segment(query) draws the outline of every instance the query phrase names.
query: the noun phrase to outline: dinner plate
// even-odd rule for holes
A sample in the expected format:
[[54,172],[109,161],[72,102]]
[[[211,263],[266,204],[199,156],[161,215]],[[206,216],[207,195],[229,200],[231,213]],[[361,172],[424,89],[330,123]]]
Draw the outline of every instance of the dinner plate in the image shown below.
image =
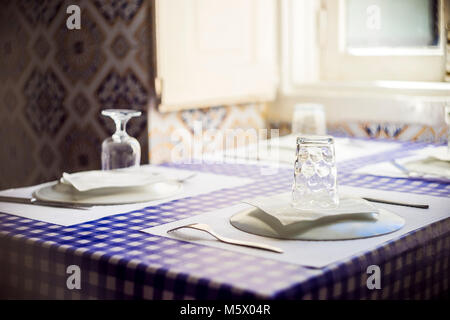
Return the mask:
[[352,217],[351,219],[343,217],[337,217],[323,218],[314,221],[285,226],[278,222],[272,217],[263,213],[259,208],[248,208],[237,213],[230,218],[230,224],[242,231],[249,233],[267,237],[283,239],[298,240],[344,240],[364,238],[382,235],[396,231],[402,228],[406,221],[401,217],[385,209],[379,209],[379,214],[368,217],[363,215],[359,218]]
[[106,188],[98,189],[84,192],[80,192],[70,185],[60,183],[56,183],[52,185],[46,186],[34,192],[34,197],[40,200],[53,201],[64,203],[100,205],[127,204],[157,200],[173,196],[182,191],[182,183],[174,180],[167,180],[143,186],[136,187]]

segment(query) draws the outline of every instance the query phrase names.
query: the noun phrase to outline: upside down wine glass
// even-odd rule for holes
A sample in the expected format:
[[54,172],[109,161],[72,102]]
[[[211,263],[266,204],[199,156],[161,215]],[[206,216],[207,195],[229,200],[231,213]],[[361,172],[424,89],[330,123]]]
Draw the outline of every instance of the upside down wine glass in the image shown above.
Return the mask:
[[138,140],[128,135],[126,131],[126,125],[129,119],[133,117],[137,117],[141,115],[141,111],[122,109],[106,109],[101,112],[102,115],[112,118],[116,126],[116,131],[112,136],[104,140],[102,144],[102,153],[101,157],[102,165],[102,170],[109,170],[137,166],[141,165],[140,164],[141,149]]

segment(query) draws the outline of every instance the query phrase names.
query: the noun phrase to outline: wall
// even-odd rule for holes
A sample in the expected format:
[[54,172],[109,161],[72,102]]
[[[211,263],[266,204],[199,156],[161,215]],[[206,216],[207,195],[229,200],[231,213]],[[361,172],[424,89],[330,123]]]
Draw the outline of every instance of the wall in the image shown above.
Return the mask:
[[[113,133],[113,122],[99,115],[103,108],[131,108],[143,111],[144,115],[138,119],[131,119],[128,125],[128,132],[139,139],[142,149],[142,163],[147,163],[149,153],[154,163],[168,161],[173,144],[170,140],[170,134],[174,128],[184,128],[191,131],[194,119],[200,119],[206,128],[255,127],[265,127],[264,105],[222,106],[198,110],[161,114],[149,102],[153,94],[153,62],[151,1],[136,0],[122,1],[94,0],[1,1],[0,7],[0,124],[0,189],[34,184],[59,178],[63,171],[73,172],[100,168],[100,155],[101,141]],[[82,18],[81,30],[69,31],[66,27],[66,9],[71,3],[81,6]]]
[[[100,148],[102,140],[113,132],[113,122],[99,115],[102,109],[123,107],[146,111],[148,99],[151,93],[150,82],[150,26],[148,2],[135,1],[28,1],[0,1],[0,61],[1,148],[0,177],[0,188],[32,184],[58,178],[62,171],[74,171],[100,168]],[[137,120],[131,120],[128,132],[139,138],[143,151],[143,162],[148,162],[147,121],[144,116]],[[82,10],[81,30],[68,30],[65,25],[67,16],[66,9],[69,4],[78,4]]]
[[[139,139],[142,149],[142,163],[157,163],[171,160],[171,154],[176,142],[174,131],[180,128],[193,137],[195,120],[202,122],[203,130],[224,130],[233,128],[258,129],[266,127],[266,106],[262,104],[219,106],[202,109],[168,113],[159,113],[151,102],[153,94],[153,62],[151,6],[153,2],[140,0],[119,1],[97,0],[93,1],[85,0],[9,1],[1,0],[0,8],[0,189],[34,184],[56,179],[65,171],[70,172],[100,168],[100,143],[113,132],[113,123],[99,115],[102,109],[122,107],[143,110],[144,116],[131,120],[128,127],[129,133]],[[435,126],[428,124],[381,121],[347,120],[329,121],[330,131],[348,135],[433,141],[445,141],[446,131],[444,125]],[[65,26],[67,15],[65,11],[69,4],[78,4],[82,10],[82,30],[68,31]],[[290,113],[282,108],[270,111],[270,117],[278,121],[270,126],[281,129],[280,135],[288,132]]]

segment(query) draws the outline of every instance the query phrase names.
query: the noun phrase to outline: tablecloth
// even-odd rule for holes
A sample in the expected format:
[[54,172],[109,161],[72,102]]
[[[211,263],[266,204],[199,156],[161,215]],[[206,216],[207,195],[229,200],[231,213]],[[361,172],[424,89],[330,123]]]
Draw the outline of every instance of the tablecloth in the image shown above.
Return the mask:
[[[180,219],[192,215],[232,205],[252,196],[277,194],[292,183],[292,171],[288,168],[280,168],[276,174],[262,175],[258,165],[237,163],[219,164],[191,164],[165,164],[179,168],[253,178],[255,182],[240,187],[220,190],[198,196],[173,201],[69,227],[65,227],[0,213],[0,298],[90,299],[355,299],[419,299],[440,296],[449,290],[450,234],[450,219],[445,219],[383,244],[375,249],[317,270],[300,266],[166,238],[144,234],[138,230]],[[385,190],[393,190],[413,194],[426,194],[441,197],[450,197],[450,184],[413,180],[358,175],[351,172],[363,164],[376,162],[407,155],[409,151],[427,146],[422,143],[404,142],[396,150],[370,157],[353,159],[339,164],[338,184]],[[367,285],[368,269],[372,264],[380,267],[382,289],[369,289]],[[81,269],[81,289],[69,289],[67,284],[71,264]]]

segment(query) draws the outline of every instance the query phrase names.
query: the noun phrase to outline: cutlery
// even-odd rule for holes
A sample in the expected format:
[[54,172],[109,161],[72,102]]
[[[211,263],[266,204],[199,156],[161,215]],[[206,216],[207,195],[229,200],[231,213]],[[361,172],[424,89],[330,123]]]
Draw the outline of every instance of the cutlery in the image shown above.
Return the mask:
[[412,178],[424,177],[423,176],[423,174],[417,172],[411,171],[404,166],[399,163],[399,162],[395,160],[391,160],[390,163],[400,170],[409,177]]
[[418,208],[423,209],[428,209],[430,205],[414,204],[406,203],[393,201],[378,199],[363,197],[366,201],[373,202],[382,203],[386,204],[402,206]]
[[87,210],[92,207],[90,205],[74,204],[57,202],[55,201],[49,201],[39,200],[33,197],[31,198],[16,197],[4,196],[0,196],[0,201],[7,202],[36,205],[53,207],[66,208],[72,209]]
[[188,228],[202,231],[207,233],[214,237],[218,240],[222,242],[230,244],[243,246],[260,249],[274,252],[279,253],[283,253],[283,250],[279,248],[273,246],[246,241],[232,239],[219,235],[212,230],[209,225],[201,223],[194,223],[187,225],[181,226],[168,230],[167,233],[180,229],[184,228]]
[[193,173],[192,174],[180,179],[176,179],[177,182],[182,183],[189,179],[190,179],[196,176],[198,174],[196,173],[197,172]]

